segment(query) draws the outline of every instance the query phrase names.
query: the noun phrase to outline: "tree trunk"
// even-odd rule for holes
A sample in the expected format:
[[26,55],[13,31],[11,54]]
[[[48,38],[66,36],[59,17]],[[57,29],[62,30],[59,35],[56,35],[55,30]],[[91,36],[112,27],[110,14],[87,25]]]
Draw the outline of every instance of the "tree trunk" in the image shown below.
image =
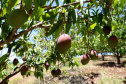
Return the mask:
[[102,57],[102,61],[104,61],[104,57],[105,55],[101,53]]
[[65,67],[65,62],[63,62],[63,63]]
[[117,64],[121,64],[120,61],[120,57],[118,52],[118,48],[117,51]]
[[120,64],[121,64],[120,61],[120,56],[117,55],[117,63]]
[[102,55],[102,59],[104,62],[104,56],[106,55]]

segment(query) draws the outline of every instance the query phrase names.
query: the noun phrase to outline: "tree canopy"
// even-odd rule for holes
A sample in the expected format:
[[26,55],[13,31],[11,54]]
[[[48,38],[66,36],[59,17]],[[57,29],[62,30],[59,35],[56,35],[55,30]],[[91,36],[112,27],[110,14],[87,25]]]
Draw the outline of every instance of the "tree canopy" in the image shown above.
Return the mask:
[[[92,49],[96,50],[98,52],[111,52],[111,51],[120,53],[124,55],[125,54],[126,26],[126,1],[124,0],[61,0],[47,0],[0,0],[0,27],[1,31],[0,38],[0,48],[1,50],[5,48],[9,49],[8,50],[7,53],[0,57],[0,78],[4,79],[0,82],[1,83],[3,83],[11,77],[17,73],[21,71],[21,67],[24,65],[28,65],[30,69],[31,67],[35,68],[35,72],[34,73],[35,77],[38,77],[43,78],[43,70],[45,65],[45,61],[49,63],[51,69],[55,68],[59,68],[60,63],[70,62],[69,63],[69,67],[78,66],[78,62],[74,61],[73,57],[78,55],[82,55],[87,53]],[[3,76],[6,75],[2,73],[6,66],[9,59],[8,59],[11,53],[12,52],[16,53],[18,57],[22,58],[25,54],[27,60],[22,65],[18,66],[14,69],[13,73],[9,75],[6,77]],[[71,46],[69,50],[64,54],[60,54],[60,53],[56,51],[56,42],[59,36],[65,33],[71,36]],[[117,46],[113,49],[108,45],[108,38],[113,35],[117,36],[118,42]],[[106,35],[103,30],[104,26],[108,26],[112,29],[111,30],[110,34]],[[37,31],[37,35],[31,35],[32,31]],[[32,42],[28,39],[33,38]],[[58,60],[58,64],[56,63]]]

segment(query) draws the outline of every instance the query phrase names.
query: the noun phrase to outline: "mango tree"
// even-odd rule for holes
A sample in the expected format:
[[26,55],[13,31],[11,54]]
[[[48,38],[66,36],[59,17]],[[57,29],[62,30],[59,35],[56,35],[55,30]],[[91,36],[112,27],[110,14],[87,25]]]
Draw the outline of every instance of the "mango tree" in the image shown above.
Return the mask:
[[[28,70],[32,67],[35,68],[34,76],[37,77],[43,78],[43,70],[45,65],[47,69],[49,64],[56,64],[56,60],[61,60],[63,62],[69,61],[67,58],[71,52],[69,48],[70,48],[71,43],[71,48],[74,46],[71,39],[77,36],[76,40],[81,40],[84,44],[80,43],[80,47],[81,46],[85,45],[86,49],[84,48],[83,48],[85,52],[82,58],[82,63],[84,63],[83,60],[88,58],[89,54],[90,46],[90,38],[94,38],[98,36],[100,36],[100,40],[103,41],[104,37],[108,39],[110,38],[108,45],[112,48],[116,48],[118,45],[117,39],[112,40],[110,37],[113,35],[118,38],[120,38],[116,32],[116,28],[118,30],[124,31],[121,27],[125,28],[125,19],[126,15],[125,6],[125,0],[63,0],[62,2],[59,0],[1,0],[0,3],[0,25],[1,30],[0,39],[0,48],[1,50],[5,48],[7,48],[7,53],[1,56],[0,59],[0,78],[2,79],[0,83],[2,84],[6,83],[9,79],[11,77],[20,72],[23,75],[27,74]],[[8,63],[11,52],[12,52],[16,53],[17,57],[21,57],[26,58],[25,62],[19,66],[15,66],[17,67],[13,70],[13,72],[8,75],[3,73]],[[36,29],[42,32],[38,36],[42,37],[41,38],[38,43],[29,41],[31,37],[31,32],[36,30]],[[56,76],[60,75],[61,71],[60,71],[58,66],[53,68],[52,71],[52,76]],[[68,38],[70,35],[70,38],[61,40],[57,40],[61,34],[66,34],[62,37],[64,38],[67,34]],[[65,46],[62,46],[64,55],[62,54],[62,50],[58,50],[61,48],[59,45],[60,43]],[[77,63],[72,61],[70,61],[70,65],[77,65]],[[74,31],[76,29],[77,32],[74,32],[75,36],[70,33],[70,31]],[[66,45],[66,41],[70,44]],[[81,49],[78,46],[77,50]],[[125,39],[124,35],[121,37]],[[15,62],[14,60],[14,64],[16,64]],[[46,35],[47,39],[45,37]],[[105,27],[108,26],[107,28]],[[78,42],[77,45],[79,44]]]

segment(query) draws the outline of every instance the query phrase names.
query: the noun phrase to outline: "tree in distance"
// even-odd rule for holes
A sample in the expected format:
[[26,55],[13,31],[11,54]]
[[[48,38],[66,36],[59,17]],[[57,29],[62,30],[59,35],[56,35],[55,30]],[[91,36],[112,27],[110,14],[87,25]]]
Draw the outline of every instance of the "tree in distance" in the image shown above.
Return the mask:
[[19,63],[18,59],[16,57],[13,61],[13,64],[16,65]]
[[110,36],[108,40],[108,44],[111,48],[115,48],[117,46],[118,42],[118,40],[116,36],[112,35],[113,36]]
[[105,35],[109,35],[111,30],[110,26],[104,26],[103,29]]
[[56,48],[59,53],[63,54],[70,48],[71,44],[71,39],[69,35],[67,34],[62,34],[58,39],[57,41]]
[[97,60],[98,59],[98,55],[96,51],[95,50],[91,50],[89,51],[89,55],[92,61],[93,60]]
[[49,65],[46,61],[45,66],[46,70],[50,69],[49,68]]
[[82,55],[81,60],[82,65],[86,65],[89,61],[89,56],[87,54],[83,54],[85,55]]
[[12,27],[17,28],[21,27],[27,20],[28,19],[28,15],[25,10],[21,9],[17,9],[13,11],[9,14],[8,18],[8,22]]
[[21,67],[21,75],[25,75],[26,74],[28,70],[28,66],[25,65]]
[[23,61],[26,61],[26,56],[25,54],[22,58]]
[[54,68],[51,72],[52,76],[56,77],[60,75],[61,74],[61,70],[59,69],[55,70]]

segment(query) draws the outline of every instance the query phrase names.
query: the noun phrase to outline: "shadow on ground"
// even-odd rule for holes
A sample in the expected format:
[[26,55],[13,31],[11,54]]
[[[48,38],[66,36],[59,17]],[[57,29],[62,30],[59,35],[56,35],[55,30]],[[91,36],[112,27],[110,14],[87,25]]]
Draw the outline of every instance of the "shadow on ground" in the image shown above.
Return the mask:
[[126,67],[126,61],[122,62],[122,63],[118,65],[117,63],[113,62],[105,62],[97,64],[96,63],[97,66],[108,67]]
[[126,84],[126,76],[125,79],[123,81],[124,84]]
[[100,74],[99,73],[95,73],[91,72],[92,73],[88,73],[84,75],[82,74],[69,76],[65,76],[59,77],[59,80],[64,80],[65,79],[69,80],[70,84],[94,84],[94,83],[93,79],[99,76]]

